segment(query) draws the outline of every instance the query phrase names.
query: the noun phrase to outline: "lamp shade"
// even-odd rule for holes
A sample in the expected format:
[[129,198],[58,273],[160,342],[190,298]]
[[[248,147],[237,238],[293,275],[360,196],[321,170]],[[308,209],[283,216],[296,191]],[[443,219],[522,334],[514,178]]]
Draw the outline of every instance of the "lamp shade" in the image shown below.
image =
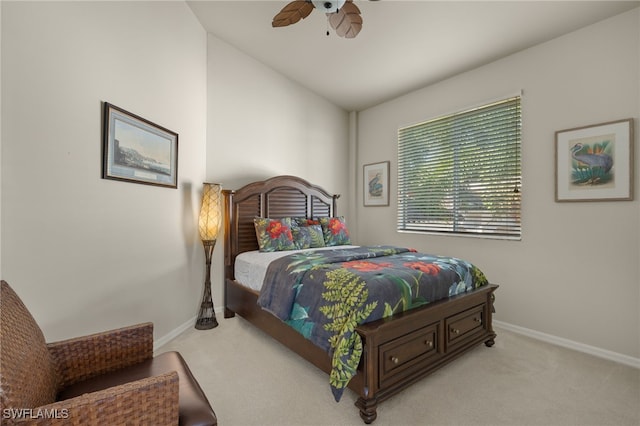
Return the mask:
[[216,240],[219,232],[221,220],[221,187],[219,184],[211,183],[204,183],[201,208],[199,218],[199,231],[201,240],[206,241]]

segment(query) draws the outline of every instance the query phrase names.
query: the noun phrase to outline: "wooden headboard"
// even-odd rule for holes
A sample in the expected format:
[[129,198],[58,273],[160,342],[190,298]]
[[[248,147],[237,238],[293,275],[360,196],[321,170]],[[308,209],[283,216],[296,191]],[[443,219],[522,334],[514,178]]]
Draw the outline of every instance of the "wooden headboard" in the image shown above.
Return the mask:
[[234,263],[237,255],[245,251],[258,250],[258,245],[253,221],[255,217],[268,217],[272,218],[291,217],[308,217],[336,216],[336,206],[339,195],[332,195],[323,189],[297,177],[284,175],[248,184],[237,190],[223,190],[225,217],[224,227],[225,273],[225,279],[234,279]]

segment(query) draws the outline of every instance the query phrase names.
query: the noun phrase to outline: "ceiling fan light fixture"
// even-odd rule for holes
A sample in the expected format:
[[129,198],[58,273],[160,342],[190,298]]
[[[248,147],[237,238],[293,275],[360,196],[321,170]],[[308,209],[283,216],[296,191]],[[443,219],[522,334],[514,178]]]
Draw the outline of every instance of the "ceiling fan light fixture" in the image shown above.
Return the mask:
[[346,0],[329,1],[321,0],[313,0],[311,1],[315,8],[322,11],[326,13],[336,13],[345,4]]
[[319,0],[293,0],[288,3],[280,12],[275,15],[272,21],[272,27],[285,27],[296,23],[310,15],[314,9],[318,9],[326,14],[327,20],[327,35],[329,35],[329,25],[333,28],[338,36],[346,38],[354,38],[360,31],[362,27],[362,20],[361,13],[358,7],[354,4],[353,0],[339,0],[335,1]]

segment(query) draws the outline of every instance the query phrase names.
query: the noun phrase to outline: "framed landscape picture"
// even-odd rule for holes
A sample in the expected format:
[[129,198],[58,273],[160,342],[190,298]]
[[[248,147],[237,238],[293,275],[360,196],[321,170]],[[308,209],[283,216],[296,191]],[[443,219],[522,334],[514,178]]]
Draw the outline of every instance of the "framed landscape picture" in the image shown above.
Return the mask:
[[107,179],[112,179],[144,184],[177,188],[178,142],[178,134],[113,105],[105,102],[104,107],[103,140],[103,157],[102,178]]
[[556,201],[594,201],[633,200],[633,119],[620,120],[559,131],[555,132],[556,166]]
[[363,165],[363,182],[364,206],[389,206],[389,161]]

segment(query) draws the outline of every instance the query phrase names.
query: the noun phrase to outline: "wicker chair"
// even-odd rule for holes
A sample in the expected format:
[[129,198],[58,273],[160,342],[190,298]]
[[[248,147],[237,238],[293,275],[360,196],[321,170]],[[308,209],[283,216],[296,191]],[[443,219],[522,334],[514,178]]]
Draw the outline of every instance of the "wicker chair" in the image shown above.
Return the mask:
[[0,424],[85,425],[217,425],[216,417],[206,397],[179,353],[169,351],[153,358],[153,324],[147,323],[49,344],[45,342],[42,331],[17,295],[5,281],[1,281],[0,306]]

